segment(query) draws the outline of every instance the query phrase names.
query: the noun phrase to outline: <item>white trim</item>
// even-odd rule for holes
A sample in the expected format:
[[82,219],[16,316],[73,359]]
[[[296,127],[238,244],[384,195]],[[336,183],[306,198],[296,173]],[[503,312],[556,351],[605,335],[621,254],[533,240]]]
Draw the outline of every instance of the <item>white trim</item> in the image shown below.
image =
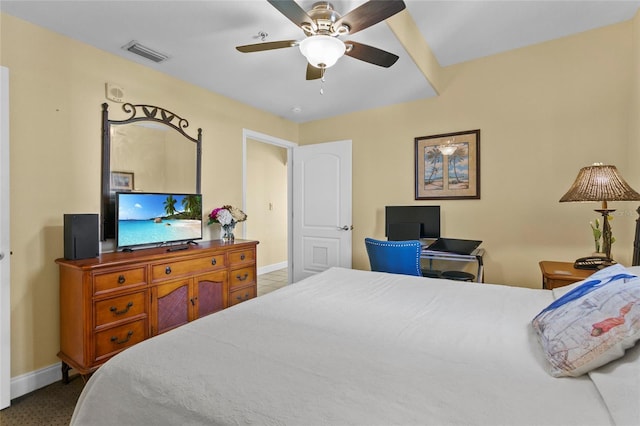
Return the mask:
[[0,208],[0,251],[4,259],[0,268],[0,410],[9,406],[12,394],[10,385],[11,363],[10,359],[11,355],[10,321],[11,317],[10,292],[10,211],[10,205],[9,169],[10,165],[9,154],[10,146],[9,131],[9,70],[5,67],[0,67],[0,197],[2,201]]
[[268,265],[258,268],[257,271],[257,275],[260,276],[260,275],[280,270],[288,267],[288,263],[289,262],[286,261],[275,264]]
[[11,398],[14,399],[54,383],[62,379],[61,366],[60,362],[50,366],[31,372],[21,375],[11,379]]
[[[242,198],[243,210],[246,211],[247,172],[247,140],[248,138],[261,142],[285,148],[287,151],[287,197],[288,207],[287,216],[288,220],[287,231],[288,251],[287,255],[289,260],[287,264],[288,272],[288,282],[291,282],[292,276],[292,263],[290,260],[293,259],[293,219],[293,156],[293,150],[298,144],[279,138],[247,129],[243,129],[242,148],[243,155],[242,160]],[[242,238],[246,237],[246,230],[249,225],[247,222],[243,227],[243,231]]]

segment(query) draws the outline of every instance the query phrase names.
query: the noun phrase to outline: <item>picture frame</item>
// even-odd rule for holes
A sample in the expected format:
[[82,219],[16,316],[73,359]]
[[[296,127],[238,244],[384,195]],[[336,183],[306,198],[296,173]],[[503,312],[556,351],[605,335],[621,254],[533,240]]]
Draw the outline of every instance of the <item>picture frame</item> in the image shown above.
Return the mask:
[[415,200],[452,199],[480,199],[480,129],[427,136],[415,137]]
[[111,178],[110,187],[112,192],[119,192],[133,191],[135,187],[134,184],[134,173],[132,172],[113,171],[111,174]]

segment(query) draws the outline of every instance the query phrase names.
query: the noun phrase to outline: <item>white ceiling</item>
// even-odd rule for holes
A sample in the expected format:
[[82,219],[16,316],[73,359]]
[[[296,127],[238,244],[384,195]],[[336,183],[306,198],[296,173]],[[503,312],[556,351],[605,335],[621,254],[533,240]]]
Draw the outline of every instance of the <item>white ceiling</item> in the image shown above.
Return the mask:
[[[303,39],[304,33],[265,0],[136,1],[90,0],[58,1],[0,0],[1,11],[204,88],[296,122],[304,122],[371,108],[435,96],[435,92],[418,69],[386,23],[381,23],[345,38],[380,48],[401,56],[396,64],[387,69],[347,57],[341,58],[335,66],[327,70],[325,81],[305,81],[306,61],[297,48],[292,48],[241,54],[234,46],[261,42],[259,32],[268,33],[267,41]],[[582,0],[528,1],[458,1],[405,0],[409,12],[441,65],[446,66],[631,19],[640,6],[640,1],[586,1]],[[171,57],[158,65],[122,49],[131,39]],[[343,15],[365,1],[361,0],[332,0],[334,8]],[[298,0],[303,9],[309,10],[315,0]]]

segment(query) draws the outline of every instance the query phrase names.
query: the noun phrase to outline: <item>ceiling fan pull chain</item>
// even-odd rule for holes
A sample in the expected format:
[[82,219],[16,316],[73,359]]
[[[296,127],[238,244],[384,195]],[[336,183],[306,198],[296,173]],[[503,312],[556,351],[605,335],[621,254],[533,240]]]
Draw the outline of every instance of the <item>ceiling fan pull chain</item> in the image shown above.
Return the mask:
[[324,90],[323,88],[325,80],[325,67],[321,67],[321,77],[320,81],[321,81],[320,95],[322,95],[324,94]]

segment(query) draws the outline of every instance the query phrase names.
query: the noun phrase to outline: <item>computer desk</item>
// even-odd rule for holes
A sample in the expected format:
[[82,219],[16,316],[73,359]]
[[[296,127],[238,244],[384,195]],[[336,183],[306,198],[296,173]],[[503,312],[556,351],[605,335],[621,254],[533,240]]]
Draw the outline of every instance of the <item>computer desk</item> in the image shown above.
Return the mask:
[[477,248],[468,255],[423,249],[421,253],[421,258],[425,259],[429,259],[429,269],[432,269],[432,260],[440,260],[464,262],[468,263],[471,262],[477,262],[478,267],[476,277],[476,282],[480,283],[484,282],[484,274],[483,257],[485,252],[484,248]]

